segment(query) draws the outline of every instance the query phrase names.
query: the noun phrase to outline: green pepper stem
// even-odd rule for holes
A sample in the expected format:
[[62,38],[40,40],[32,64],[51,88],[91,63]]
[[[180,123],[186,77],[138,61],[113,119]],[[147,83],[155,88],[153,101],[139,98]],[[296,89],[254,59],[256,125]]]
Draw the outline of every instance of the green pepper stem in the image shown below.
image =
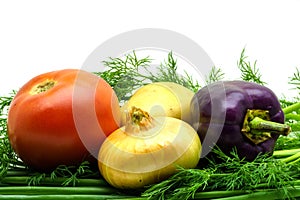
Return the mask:
[[250,129],[267,132],[277,133],[278,134],[286,136],[290,133],[291,129],[288,125],[275,122],[266,120],[264,120],[258,117],[253,117],[255,118],[251,120],[249,124]]
[[241,132],[250,140],[255,144],[258,144],[263,142],[271,138],[273,133],[282,135],[286,136],[290,133],[291,129],[287,124],[284,124],[271,121],[270,120],[269,112],[266,110],[252,109],[248,109],[244,119],[243,128],[242,126]]

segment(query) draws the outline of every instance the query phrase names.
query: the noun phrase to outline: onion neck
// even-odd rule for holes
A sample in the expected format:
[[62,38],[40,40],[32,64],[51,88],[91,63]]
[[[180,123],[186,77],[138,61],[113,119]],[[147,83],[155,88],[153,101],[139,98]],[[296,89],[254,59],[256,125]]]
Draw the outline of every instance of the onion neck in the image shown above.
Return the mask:
[[271,138],[271,133],[276,134],[287,136],[290,133],[291,129],[288,125],[270,121],[269,112],[266,110],[254,110],[256,109],[251,110],[249,109],[246,114],[241,132],[249,139],[255,144],[258,144],[267,140]]
[[155,120],[151,117],[149,113],[139,108],[133,106],[128,112],[126,115],[126,121],[125,128],[125,132],[129,134],[136,135],[141,134],[142,136],[141,132],[150,130],[151,129],[155,126]]

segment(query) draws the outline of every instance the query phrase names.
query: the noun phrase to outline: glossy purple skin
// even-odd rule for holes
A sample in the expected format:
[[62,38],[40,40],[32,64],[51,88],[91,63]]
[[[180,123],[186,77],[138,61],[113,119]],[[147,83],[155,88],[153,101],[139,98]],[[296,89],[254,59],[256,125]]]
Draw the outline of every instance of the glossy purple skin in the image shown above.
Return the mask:
[[[250,161],[256,158],[259,153],[272,153],[278,136],[277,134],[272,134],[272,138],[257,145],[253,143],[240,132],[243,125],[245,115],[248,109],[260,109],[269,111],[270,120],[275,122],[284,123],[284,115],[279,102],[276,96],[269,88],[255,83],[243,81],[221,81],[209,85],[200,89],[195,95],[191,102],[192,118],[192,123],[197,125],[196,129],[201,140],[203,142],[208,130],[208,126],[211,124],[212,129],[221,130],[221,134],[216,144],[224,153],[229,154],[233,147],[236,147],[239,157],[244,158]],[[217,116],[211,119],[212,102],[218,112]],[[225,120],[222,124],[222,114],[225,114]],[[210,131],[210,134],[215,134],[214,131]]]

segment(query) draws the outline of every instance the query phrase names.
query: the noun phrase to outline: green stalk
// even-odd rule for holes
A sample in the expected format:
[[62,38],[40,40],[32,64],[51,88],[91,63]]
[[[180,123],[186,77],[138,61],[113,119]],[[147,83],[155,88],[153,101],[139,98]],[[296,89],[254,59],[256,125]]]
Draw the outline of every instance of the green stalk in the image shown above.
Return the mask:
[[300,152],[300,149],[290,149],[286,150],[276,150],[273,152],[273,156],[276,158],[279,158],[291,156],[299,152]]
[[220,198],[217,200],[245,200],[243,199],[252,200],[250,199],[257,200],[276,199],[283,199],[287,198],[287,197],[291,198],[300,197],[300,187],[298,186],[294,186],[296,187],[289,187],[288,190],[288,197],[285,193],[282,189],[272,189],[266,190],[268,189],[253,191],[255,192],[247,194],[234,196],[230,197]]
[[[253,199],[257,200],[274,199],[282,199],[284,196],[284,191],[281,189],[259,189],[255,191],[247,190],[240,190],[220,191],[215,191],[199,192],[195,193],[193,200],[194,199],[208,199],[233,200],[238,199],[236,200],[243,199]],[[288,187],[289,197],[300,197],[300,186],[293,186],[295,187]],[[145,200],[148,198],[130,198],[126,200]]]
[[296,102],[298,103],[295,103],[282,109],[285,115],[292,112],[300,109],[300,102]]
[[[2,184],[17,185],[28,185],[28,180],[31,178],[28,176],[7,176],[3,178],[0,181]],[[108,184],[107,182],[100,178],[98,179],[78,179],[76,186],[96,186],[100,187],[103,186],[107,186]],[[62,185],[67,179],[68,178],[58,177],[52,179],[49,177],[44,177],[39,183],[39,185],[59,186],[63,186]]]
[[110,187],[55,187],[35,186],[9,186],[7,187],[0,187],[0,194],[3,195],[37,195],[41,194],[45,195],[52,194],[57,194],[55,195],[62,194],[66,195],[69,194],[115,194],[119,192],[115,189]]
[[239,190],[235,190],[233,191],[215,191],[203,192],[199,192],[195,194],[194,199],[212,199],[228,197],[249,193],[249,191],[247,192],[248,191]]
[[8,172],[7,170],[6,176],[28,176],[29,174],[29,172],[24,170],[9,170]]
[[300,156],[299,158],[295,160],[288,163],[289,165],[293,165],[299,162],[300,162]]
[[126,199],[131,197],[133,196],[120,195],[112,194],[114,195],[109,195],[105,194],[101,195],[90,195],[86,194],[82,195],[75,194],[69,195],[45,195],[39,194],[41,195],[0,195],[0,200],[21,200],[19,199],[26,200],[102,200],[119,198],[120,199]]
[[144,197],[135,197],[127,198],[118,197],[110,199],[113,200],[150,200],[148,198]]
[[281,160],[282,162],[290,164],[289,163],[300,158],[300,152],[299,152],[293,155],[288,157]]
[[[262,189],[266,189],[271,187],[270,186],[269,183],[259,183],[261,184],[257,184],[255,187],[256,190]],[[292,180],[294,181],[287,182],[287,184],[295,186],[299,186],[300,188],[300,180]]]
[[293,119],[299,121],[300,121],[300,116],[297,114],[289,113],[285,115],[285,118],[288,119]]
[[[233,191],[211,191],[199,192],[195,193],[194,198],[191,199],[214,199],[218,198],[227,197],[238,195],[246,194],[250,192],[249,191],[237,190]],[[133,198],[129,198],[125,200],[148,200],[148,198],[144,197],[135,197]],[[117,198],[113,200],[119,200],[122,198]]]

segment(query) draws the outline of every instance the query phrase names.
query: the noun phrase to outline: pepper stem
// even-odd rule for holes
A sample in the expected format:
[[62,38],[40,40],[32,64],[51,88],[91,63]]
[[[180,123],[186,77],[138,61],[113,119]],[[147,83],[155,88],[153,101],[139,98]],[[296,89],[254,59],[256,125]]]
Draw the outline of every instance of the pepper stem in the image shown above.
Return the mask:
[[273,132],[286,136],[289,134],[291,128],[288,125],[275,122],[264,120],[258,117],[255,117],[249,124],[251,129],[263,131],[269,131]]
[[271,121],[270,120],[268,111],[264,110],[248,110],[244,121],[243,127],[241,131],[246,137],[256,144],[258,144],[267,140],[271,138],[271,134],[278,134],[286,136],[290,133],[291,129],[288,125]]

